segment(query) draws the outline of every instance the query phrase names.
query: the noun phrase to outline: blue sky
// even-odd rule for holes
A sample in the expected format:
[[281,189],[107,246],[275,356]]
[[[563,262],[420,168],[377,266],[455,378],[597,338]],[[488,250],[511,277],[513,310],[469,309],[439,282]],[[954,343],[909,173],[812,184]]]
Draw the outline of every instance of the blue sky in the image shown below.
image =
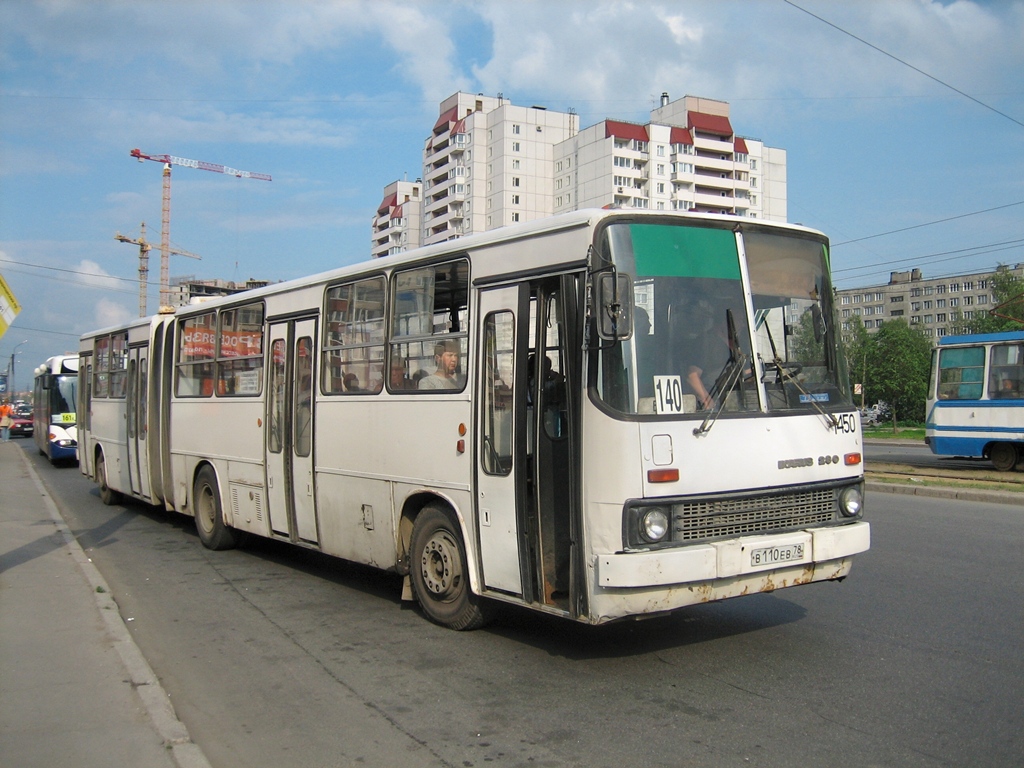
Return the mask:
[[[76,348],[77,334],[138,315],[138,248],[114,241],[115,230],[134,237],[145,220],[151,242],[160,241],[161,165],[130,158],[134,147],[273,175],[271,183],[182,168],[173,169],[171,241],[203,259],[172,258],[170,274],[229,279],[290,279],[367,258],[372,215],[389,181],[420,176],[421,151],[442,99],[459,90],[503,95],[516,104],[577,110],[582,127],[606,118],[646,122],[660,94],[705,96],[730,101],[735,131],[788,151],[789,220],[821,229],[832,237],[836,282],[842,287],[883,283],[892,269],[920,267],[928,278],[1024,260],[1024,2],[889,0],[850,2],[760,0],[703,2],[338,0],[332,2],[0,0],[0,269],[24,309],[0,344],[0,370],[18,343],[19,387],[42,358]],[[159,260],[155,251],[150,266],[150,312],[156,308]]]

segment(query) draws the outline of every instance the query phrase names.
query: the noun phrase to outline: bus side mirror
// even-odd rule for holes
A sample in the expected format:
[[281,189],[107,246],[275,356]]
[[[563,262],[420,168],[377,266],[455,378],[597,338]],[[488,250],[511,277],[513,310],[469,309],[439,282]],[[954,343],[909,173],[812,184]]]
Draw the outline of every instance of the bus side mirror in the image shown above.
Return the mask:
[[47,390],[51,389],[52,385],[52,375],[45,375],[41,377],[41,384],[43,390]]
[[598,310],[597,328],[599,337],[605,340],[626,340],[632,337],[634,300],[632,280],[629,275],[615,272],[603,272],[597,275],[596,288],[596,303]]

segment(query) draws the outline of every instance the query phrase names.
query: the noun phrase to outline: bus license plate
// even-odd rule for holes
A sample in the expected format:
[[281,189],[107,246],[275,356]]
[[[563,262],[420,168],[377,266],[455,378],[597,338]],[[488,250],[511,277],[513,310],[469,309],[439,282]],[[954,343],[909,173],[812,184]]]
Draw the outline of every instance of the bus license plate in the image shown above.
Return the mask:
[[750,566],[763,566],[804,560],[804,543],[799,543],[786,545],[761,548],[751,550]]

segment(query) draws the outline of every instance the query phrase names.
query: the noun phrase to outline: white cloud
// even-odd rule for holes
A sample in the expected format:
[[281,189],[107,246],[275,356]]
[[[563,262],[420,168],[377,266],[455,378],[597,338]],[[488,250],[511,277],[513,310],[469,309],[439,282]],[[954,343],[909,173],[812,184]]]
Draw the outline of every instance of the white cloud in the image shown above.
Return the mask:
[[71,267],[75,274],[76,281],[86,287],[108,290],[112,289],[123,290],[132,288],[131,283],[111,275],[96,262],[88,259],[83,259],[78,264]]
[[133,318],[133,313],[121,304],[115,302],[105,298],[100,298],[96,303],[94,307],[95,327],[100,328],[124,324]]
[[[687,93],[731,100],[758,99],[797,95],[805,97],[873,97],[899,95],[962,98],[905,66],[796,9],[781,3],[720,2],[534,2],[506,3],[494,0],[476,7],[493,29],[494,56],[473,71],[486,91],[564,99],[596,117],[622,115],[628,100],[641,120],[653,97],[666,89],[674,99]],[[962,0],[949,4],[926,0],[839,4],[808,0],[800,5],[867,41],[965,91],[1019,90],[1019,72],[1024,70],[1024,3],[986,5]]]

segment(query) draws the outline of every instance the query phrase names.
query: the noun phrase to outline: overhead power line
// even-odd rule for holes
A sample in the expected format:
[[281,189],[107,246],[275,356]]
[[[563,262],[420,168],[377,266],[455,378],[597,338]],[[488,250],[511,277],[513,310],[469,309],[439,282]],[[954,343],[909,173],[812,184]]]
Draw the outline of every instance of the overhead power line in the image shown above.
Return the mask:
[[1024,123],[942,80],[850,32],[802,7],[791,0],[782,0],[788,5],[812,17],[884,55],[981,106],[999,115],[1024,128]]
[[[943,261],[970,256],[976,256],[1006,250],[1010,250],[1021,247],[1024,242],[1023,238],[958,249],[895,260],[887,259],[883,262],[862,265],[833,270],[833,274],[838,274],[868,269],[873,269],[877,267],[911,263],[926,260]],[[938,259],[946,255],[951,259]]]
[[1024,205],[1024,201],[1019,201],[1014,203],[998,206],[982,210],[948,217],[933,221],[876,234],[871,235],[831,244],[832,248],[888,235],[902,232],[964,218],[1020,205]]

